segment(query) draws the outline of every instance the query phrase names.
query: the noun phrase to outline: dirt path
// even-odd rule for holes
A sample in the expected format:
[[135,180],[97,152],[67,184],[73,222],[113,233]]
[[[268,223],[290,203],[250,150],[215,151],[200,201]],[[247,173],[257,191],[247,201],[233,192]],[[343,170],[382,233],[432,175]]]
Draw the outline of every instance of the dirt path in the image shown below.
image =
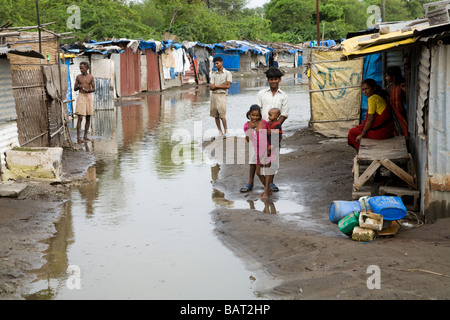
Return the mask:
[[[286,221],[279,215],[253,210],[237,210],[222,208],[215,210],[212,214],[216,224],[216,232],[226,245],[245,261],[254,273],[254,290],[262,297],[277,299],[448,299],[450,290],[450,219],[442,219],[432,224],[409,230],[402,229],[392,238],[378,238],[369,243],[353,241],[339,231],[337,225],[330,222],[328,216],[329,205],[335,200],[351,200],[352,166],[355,151],[346,145],[345,139],[326,139],[305,129],[284,140],[283,147],[295,150],[281,156],[280,170],[275,179],[281,191],[272,196],[273,200],[288,199],[303,204],[305,212],[298,212],[298,221]],[[257,199],[262,187],[258,186],[248,194],[239,193],[239,189],[246,182],[248,169],[247,165],[222,165],[218,179],[213,186],[224,193],[227,200]],[[368,289],[367,281],[377,282],[370,277],[374,273],[370,266],[376,266],[380,272],[380,289]]]

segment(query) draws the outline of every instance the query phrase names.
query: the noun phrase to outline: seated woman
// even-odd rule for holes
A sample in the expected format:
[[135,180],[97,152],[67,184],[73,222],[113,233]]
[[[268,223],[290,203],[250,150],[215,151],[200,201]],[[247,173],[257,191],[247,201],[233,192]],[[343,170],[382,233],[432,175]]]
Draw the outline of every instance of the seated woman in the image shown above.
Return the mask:
[[348,144],[353,147],[358,151],[361,139],[364,137],[374,139],[387,139],[394,136],[394,123],[390,103],[385,100],[383,92],[373,79],[367,79],[362,82],[362,91],[365,96],[368,97],[368,110],[366,116],[366,118],[361,125],[355,127],[349,130],[348,137]]
[[399,136],[404,136],[407,138],[409,137],[406,113],[405,100],[406,102],[404,87],[404,79],[402,75],[400,67],[396,66],[392,66],[387,68],[386,73],[386,81],[388,85],[387,89],[390,95],[390,103],[392,107],[394,119],[395,119],[395,134]]

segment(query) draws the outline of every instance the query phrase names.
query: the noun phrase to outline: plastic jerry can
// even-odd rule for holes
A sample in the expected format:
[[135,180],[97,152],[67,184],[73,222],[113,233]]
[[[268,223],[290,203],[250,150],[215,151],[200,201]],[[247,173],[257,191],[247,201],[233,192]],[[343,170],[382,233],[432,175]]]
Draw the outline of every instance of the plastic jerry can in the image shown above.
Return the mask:
[[346,216],[354,212],[360,212],[361,210],[361,206],[359,202],[360,201],[333,201],[330,206],[329,209],[329,217],[330,221],[337,224],[338,222]]
[[372,230],[381,231],[383,227],[383,216],[379,214],[368,212],[361,212],[359,216],[359,226],[363,228],[372,229]]
[[353,229],[358,226],[359,226],[359,212],[353,212],[346,216],[340,220],[339,219],[338,226],[339,230],[348,236],[352,236]]
[[376,232],[375,230],[364,228],[359,227],[355,227],[353,230],[352,237],[353,240],[367,242],[371,241],[375,238]]

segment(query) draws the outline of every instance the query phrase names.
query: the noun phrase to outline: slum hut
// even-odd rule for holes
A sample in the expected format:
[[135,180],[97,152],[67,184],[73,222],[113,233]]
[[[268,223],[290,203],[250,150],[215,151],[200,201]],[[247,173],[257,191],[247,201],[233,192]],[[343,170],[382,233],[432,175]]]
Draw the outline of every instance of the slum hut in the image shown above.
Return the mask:
[[161,42],[157,41],[150,40],[148,41],[139,41],[139,48],[142,52],[141,61],[141,69],[142,87],[142,91],[152,92],[153,91],[161,91],[160,64],[160,58],[158,53],[162,48]]
[[303,64],[303,52],[304,48],[309,48],[309,43],[292,44],[290,43],[277,43],[258,41],[257,43],[262,46],[270,50],[270,52],[265,55],[265,65],[269,66],[271,61],[276,53],[279,68],[301,68]]
[[299,61],[299,57],[302,57],[303,50],[301,45],[294,45],[287,43],[271,43],[270,46],[273,50],[273,52],[277,54],[277,59],[279,68],[297,68],[302,65]]
[[184,41],[182,44],[189,57],[194,61],[193,65],[197,80],[197,84],[208,84],[210,81],[210,73],[213,67],[211,61],[212,61],[213,49],[211,45],[203,44],[199,42],[190,42]]
[[44,59],[43,55],[26,47],[16,47],[14,50],[6,45],[0,45],[0,180],[2,180],[2,167],[6,167],[5,158],[5,151],[20,146],[18,132],[16,107],[13,89],[12,77],[10,61],[7,56],[15,54],[38,59]]
[[121,39],[115,39],[101,42],[91,41],[84,44],[84,48],[80,49],[81,53],[77,57],[77,62],[74,58],[74,64],[78,67],[80,61],[86,61],[90,63],[94,77],[101,79],[106,92],[107,83],[109,82],[110,90],[114,91],[113,96],[115,97],[130,96],[142,92],[141,63],[142,59],[141,57],[142,53],[139,48],[139,40]]
[[73,102],[72,112],[76,112],[76,100],[78,95],[78,91],[74,91],[74,85],[76,77],[80,74],[79,66],[81,62],[87,62],[90,67],[90,73],[94,76],[96,89],[94,93],[94,110],[110,110],[114,109],[114,99],[116,96],[115,61],[111,58],[112,54],[119,54],[124,50],[110,41],[98,43],[93,41],[80,45],[72,45],[63,47],[66,53],[63,61],[69,65],[69,69],[70,85],[68,90]]
[[130,96],[142,92],[141,77],[141,52],[139,49],[139,40],[120,39],[111,43],[117,45],[124,50],[119,53],[113,53],[110,58],[114,60],[116,85],[116,95],[119,97]]
[[160,53],[160,66],[161,89],[163,90],[168,89],[174,87],[178,87],[182,86],[184,82],[183,79],[186,75],[186,72],[189,72],[189,77],[191,77],[191,62],[188,57],[181,43],[168,39],[166,40],[162,41],[162,47]]
[[212,46],[214,52],[214,56],[222,56],[224,68],[230,71],[239,72],[247,72],[260,66],[267,66],[267,56],[273,50],[265,46],[247,41],[230,40],[226,42],[214,44]]
[[[41,26],[41,32],[32,32],[28,30],[37,29],[37,25],[33,27],[13,27],[3,30],[0,35],[4,44],[13,49],[25,46],[30,50],[42,53],[45,59],[38,59],[25,55],[7,54],[10,61],[14,97],[17,117],[18,137],[20,146],[35,147],[50,147],[71,145],[70,135],[68,134],[66,104],[65,94],[67,90],[67,69],[61,67],[59,63],[59,41],[67,36],[50,31]],[[12,36],[6,34],[17,32]]]
[[363,59],[358,59],[346,61],[342,61],[343,54],[341,50],[332,50],[318,47],[314,47],[310,52],[309,63],[309,88],[311,115],[310,124],[313,130],[328,137],[337,138],[346,137],[349,130],[354,126],[359,124],[361,97],[360,83],[362,78],[363,70]]
[[[429,17],[424,21],[423,19],[399,23],[381,24],[375,27],[376,31],[368,34],[352,37],[342,42],[345,58],[350,59],[381,52],[383,59],[383,66],[388,66],[387,54],[396,51],[401,51],[395,54],[401,56],[406,83],[408,133],[407,148],[411,155],[412,164],[416,174],[414,178],[419,194],[418,202],[420,217],[427,222],[432,222],[439,218],[450,216],[450,122],[449,114],[450,98],[450,27],[448,10],[441,11],[445,19],[438,19],[437,23],[435,17]],[[402,196],[415,189],[411,188],[396,188],[389,191],[395,195]]]

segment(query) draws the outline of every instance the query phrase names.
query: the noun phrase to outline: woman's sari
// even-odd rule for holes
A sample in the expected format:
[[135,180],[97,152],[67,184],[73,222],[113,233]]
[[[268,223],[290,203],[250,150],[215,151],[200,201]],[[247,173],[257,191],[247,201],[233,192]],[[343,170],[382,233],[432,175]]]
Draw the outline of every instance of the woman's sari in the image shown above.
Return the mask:
[[390,89],[390,101],[392,108],[395,121],[395,134],[398,136],[402,136],[409,137],[408,129],[408,125],[406,119],[406,112],[405,108],[403,104],[404,100],[404,95],[402,85],[398,84],[399,85],[393,85]]

